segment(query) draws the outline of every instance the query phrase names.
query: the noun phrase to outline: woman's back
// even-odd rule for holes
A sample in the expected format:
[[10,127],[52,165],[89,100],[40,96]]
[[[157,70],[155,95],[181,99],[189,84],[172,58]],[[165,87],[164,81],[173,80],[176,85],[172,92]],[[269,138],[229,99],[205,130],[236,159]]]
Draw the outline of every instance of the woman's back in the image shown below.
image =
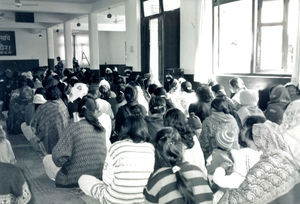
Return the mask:
[[142,192],[143,192],[143,189],[147,183],[149,177],[153,170],[154,164],[154,148],[152,144],[144,142],[142,143],[135,143],[130,140],[123,140],[117,142],[112,145],[109,151],[105,162],[106,164],[103,170],[103,181],[107,186],[106,190],[107,192],[105,200],[109,203],[143,203],[144,199]]
[[[78,178],[83,174],[88,174],[93,175],[100,178],[102,177],[102,171],[106,154],[106,144],[105,131],[100,132],[95,129],[92,125],[85,120],[80,121],[75,123],[70,124],[65,130],[62,136],[55,147],[53,149],[52,155],[54,163],[57,164],[63,163],[61,171],[57,174],[56,179],[56,184],[64,186],[65,185],[70,185],[77,184]],[[64,161],[65,157],[69,157],[67,162]],[[64,173],[65,169],[69,173],[67,174]]]
[[[159,169],[150,176],[148,183],[144,191],[145,199],[153,203],[160,203],[181,204],[186,204],[181,194],[178,190],[176,181],[176,177],[173,172],[171,167],[164,167]],[[195,203],[212,203],[213,195],[211,190],[207,182],[204,178],[202,171],[197,167],[186,162],[180,165],[180,170],[185,178],[186,178],[191,185],[193,190],[194,195]]]
[[37,135],[43,142],[47,152],[51,153],[53,148],[57,142],[64,128],[68,125],[69,121],[69,113],[66,106],[65,105],[62,100],[58,100],[48,101],[48,102],[42,105],[37,109],[36,114],[36,119],[35,119],[37,123],[36,127],[36,131]]

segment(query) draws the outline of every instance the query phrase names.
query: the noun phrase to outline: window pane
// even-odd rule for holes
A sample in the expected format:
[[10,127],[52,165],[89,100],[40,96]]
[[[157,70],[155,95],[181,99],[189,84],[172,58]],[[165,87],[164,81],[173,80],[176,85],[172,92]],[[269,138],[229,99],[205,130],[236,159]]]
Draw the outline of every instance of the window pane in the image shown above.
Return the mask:
[[160,13],[160,9],[159,0],[148,0],[143,2],[144,9],[144,13],[145,17],[153,15],[158,14]]
[[267,23],[282,22],[283,20],[283,13],[284,7],[283,0],[270,0],[266,1],[267,0],[263,1],[262,9],[261,22],[263,23]]
[[[220,16],[219,23],[220,21],[219,38],[219,72],[224,73],[250,73],[251,60],[252,46],[252,0],[243,0],[220,5]],[[215,34],[219,31],[215,30]],[[217,17],[215,15],[215,20]]]
[[180,8],[180,0],[163,0],[163,5],[164,11],[168,11]]
[[283,30],[282,26],[265,26],[261,28],[261,64],[260,71],[271,71],[271,69],[274,73],[274,70],[283,71],[281,70],[282,64],[282,34]]

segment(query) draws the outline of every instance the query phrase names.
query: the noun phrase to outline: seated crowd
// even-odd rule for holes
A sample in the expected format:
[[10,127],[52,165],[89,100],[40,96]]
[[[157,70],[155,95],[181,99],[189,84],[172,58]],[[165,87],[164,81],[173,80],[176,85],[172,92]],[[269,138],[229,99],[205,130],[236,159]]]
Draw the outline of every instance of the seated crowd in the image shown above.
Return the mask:
[[[231,95],[227,96],[223,84],[199,85],[194,92],[191,83],[182,78],[176,79],[168,74],[166,88],[155,82],[150,75],[124,77],[119,75],[117,69],[112,70],[107,67],[106,74],[98,83],[88,70],[56,72],[50,69],[46,71],[42,77],[34,76],[29,72],[23,73],[13,82],[11,70],[7,70],[1,84],[4,88],[0,110],[8,110],[6,121],[6,128],[9,135],[22,133],[37,152],[43,156],[43,163],[46,175],[53,181],[58,188],[79,188],[87,195],[96,199],[101,203],[172,203],[180,204],[209,203],[277,203],[296,203],[294,195],[300,182],[300,100],[299,89],[292,84],[278,85],[271,88],[266,110],[261,110],[258,105],[259,95],[256,90],[248,89],[240,78],[232,78],[229,83]],[[28,183],[21,169],[17,167],[17,162],[5,130],[0,125],[0,203],[28,203],[32,197]]]

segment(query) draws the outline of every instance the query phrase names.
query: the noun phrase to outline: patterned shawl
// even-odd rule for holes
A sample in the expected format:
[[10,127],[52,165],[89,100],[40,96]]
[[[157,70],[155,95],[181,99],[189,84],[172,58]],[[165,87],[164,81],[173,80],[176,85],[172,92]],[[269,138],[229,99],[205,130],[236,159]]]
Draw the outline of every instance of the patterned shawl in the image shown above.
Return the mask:
[[244,181],[239,187],[238,189],[233,189],[227,190],[223,197],[221,199],[219,203],[254,203],[252,204],[268,203],[289,192],[296,184],[300,182],[300,175],[298,171],[298,168],[289,149],[289,147],[283,138],[279,126],[269,121],[262,124],[255,124],[253,127],[253,138],[255,143],[263,152],[263,154],[260,161],[250,169]]

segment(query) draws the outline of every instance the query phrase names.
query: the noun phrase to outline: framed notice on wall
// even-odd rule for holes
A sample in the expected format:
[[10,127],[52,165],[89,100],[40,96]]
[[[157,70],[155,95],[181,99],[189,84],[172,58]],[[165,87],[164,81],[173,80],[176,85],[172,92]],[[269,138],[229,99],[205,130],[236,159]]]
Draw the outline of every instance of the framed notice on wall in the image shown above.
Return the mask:
[[16,47],[15,36],[15,32],[13,31],[0,31],[0,56],[16,56]]

